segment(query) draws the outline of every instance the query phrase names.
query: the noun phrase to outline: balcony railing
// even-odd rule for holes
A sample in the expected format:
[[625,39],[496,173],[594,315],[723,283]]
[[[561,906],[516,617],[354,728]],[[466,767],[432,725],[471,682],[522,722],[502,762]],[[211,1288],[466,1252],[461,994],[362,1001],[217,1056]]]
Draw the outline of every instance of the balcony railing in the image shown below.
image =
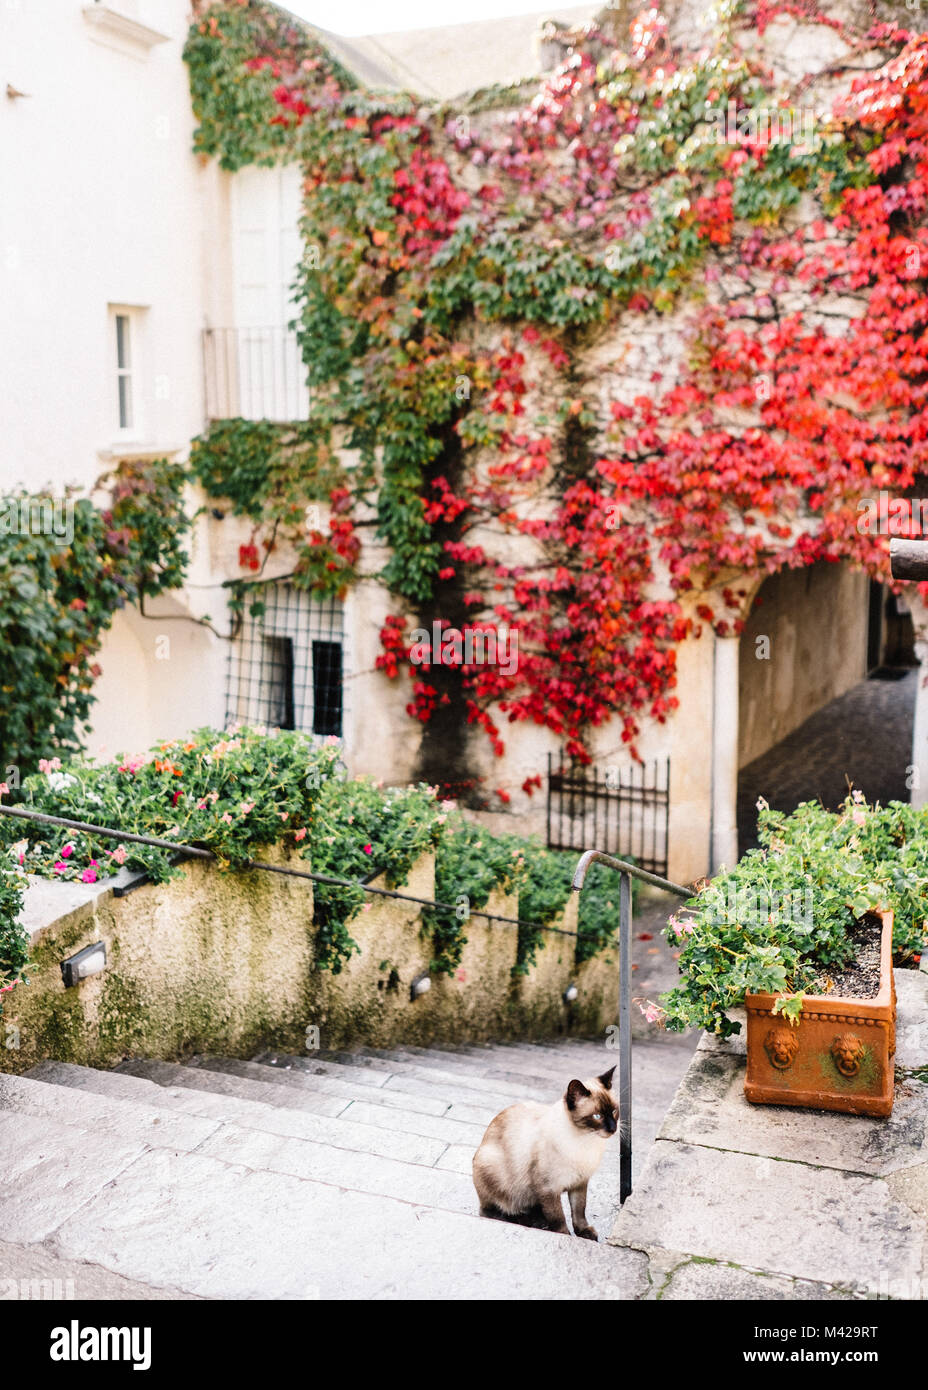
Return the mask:
[[284,327],[263,328],[208,328],[203,333],[206,411],[209,420],[237,417],[284,422],[309,419],[310,401],[305,368],[295,332]]

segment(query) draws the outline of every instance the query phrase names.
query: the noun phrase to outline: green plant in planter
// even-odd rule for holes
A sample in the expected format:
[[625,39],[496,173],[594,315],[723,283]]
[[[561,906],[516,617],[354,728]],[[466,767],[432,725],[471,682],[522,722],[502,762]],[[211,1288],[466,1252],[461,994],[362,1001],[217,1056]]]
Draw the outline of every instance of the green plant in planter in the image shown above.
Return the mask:
[[18,921],[22,906],[24,881],[22,873],[11,866],[8,856],[6,861],[0,861],[0,1014],[2,1010],[4,997],[17,983],[26,982],[26,971],[29,965],[29,936]]
[[898,959],[917,954],[925,943],[925,905],[928,894],[928,812],[894,802],[884,808],[868,806],[858,791],[834,814],[809,801],[788,816],[759,803],[760,846],[704,886],[669,923],[664,935],[680,949],[681,984],[661,997],[664,1027],[676,1032],[696,1025],[724,1037],[741,1030],[725,1011],[741,1004],[747,992],[776,993],[780,1010],[794,1020],[801,1013],[802,996],[823,968],[846,966],[855,953],[851,931],[866,912],[891,909],[894,914],[894,948]]

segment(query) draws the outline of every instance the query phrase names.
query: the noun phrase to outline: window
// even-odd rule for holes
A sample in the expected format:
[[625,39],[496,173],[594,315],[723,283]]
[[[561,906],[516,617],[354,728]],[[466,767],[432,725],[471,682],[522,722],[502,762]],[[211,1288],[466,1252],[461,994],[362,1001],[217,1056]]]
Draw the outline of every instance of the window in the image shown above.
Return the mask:
[[[226,720],[300,730],[320,736],[343,736],[344,716],[345,662],[342,603],[336,599],[318,600],[284,581],[252,586],[245,598],[245,613],[240,633],[229,648]],[[251,604],[257,600],[264,607],[259,616],[251,615]]]
[[131,430],[134,426],[132,402],[131,331],[131,320],[127,314],[117,314],[115,318],[116,328],[117,359],[118,419],[119,430]]
[[114,443],[137,442],[142,439],[147,420],[143,355],[146,311],[140,307],[124,305],[109,305],[110,323],[107,353],[108,357],[106,395],[107,414],[110,421],[108,431]]

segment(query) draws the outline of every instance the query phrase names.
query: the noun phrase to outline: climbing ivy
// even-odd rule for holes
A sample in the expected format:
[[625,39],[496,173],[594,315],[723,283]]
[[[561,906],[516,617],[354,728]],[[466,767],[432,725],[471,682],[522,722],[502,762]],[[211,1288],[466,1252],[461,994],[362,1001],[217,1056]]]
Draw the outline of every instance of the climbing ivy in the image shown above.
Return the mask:
[[0,501],[5,523],[0,529],[0,644],[5,655],[0,683],[0,748],[6,781],[25,778],[44,756],[78,751],[94,698],[93,685],[101,670],[93,659],[118,607],[181,585],[187,557],[183,547],[189,524],[182,503],[185,470],[162,460],[149,464],[122,463],[96,485],[110,495],[109,505],[99,508],[86,498],[9,494]]

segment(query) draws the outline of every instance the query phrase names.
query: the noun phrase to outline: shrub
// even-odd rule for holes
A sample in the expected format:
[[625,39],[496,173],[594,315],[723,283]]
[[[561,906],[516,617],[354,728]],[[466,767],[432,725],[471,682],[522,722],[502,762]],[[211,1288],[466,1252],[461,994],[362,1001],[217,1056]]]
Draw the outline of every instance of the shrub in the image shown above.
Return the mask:
[[432,929],[434,956],[432,967],[440,973],[451,973],[458,967],[466,940],[465,929],[470,913],[485,906],[492,891],[510,892],[520,889],[526,878],[525,841],[514,835],[494,835],[481,825],[473,824],[457,813],[441,838],[436,857],[435,896],[438,901],[455,904],[454,909],[427,909],[424,915]]
[[[316,745],[303,733],[242,728],[223,734],[211,729],[200,729],[186,738],[164,742],[146,753],[99,765],[78,758],[63,766],[58,759],[42,760],[39,772],[24,780],[20,804],[44,813],[208,848],[229,865],[241,865],[257,848],[284,839],[296,844],[306,839],[319,791],[333,778],[338,755],[337,744]],[[123,843],[81,832],[71,832],[33,822],[3,820],[0,835],[7,844],[20,833],[19,847],[26,870],[49,877],[92,882],[117,873],[123,864],[146,871],[158,882],[177,872],[171,851]]]
[[[418,856],[437,847],[445,815],[433,789],[426,786],[381,788],[366,779],[342,781],[332,778],[323,785],[315,811],[312,836],[304,852],[311,861],[313,872],[354,880],[369,878],[377,871],[385,871],[388,888],[403,886]],[[358,948],[346,925],[357,912],[366,908],[370,901],[362,887],[315,883],[315,910],[318,924],[317,962],[337,973],[345,962]]]
[[3,998],[17,983],[26,981],[25,973],[29,964],[29,936],[18,921],[23,899],[23,874],[11,866],[8,856],[5,862],[0,862],[0,1013],[2,1013]]

